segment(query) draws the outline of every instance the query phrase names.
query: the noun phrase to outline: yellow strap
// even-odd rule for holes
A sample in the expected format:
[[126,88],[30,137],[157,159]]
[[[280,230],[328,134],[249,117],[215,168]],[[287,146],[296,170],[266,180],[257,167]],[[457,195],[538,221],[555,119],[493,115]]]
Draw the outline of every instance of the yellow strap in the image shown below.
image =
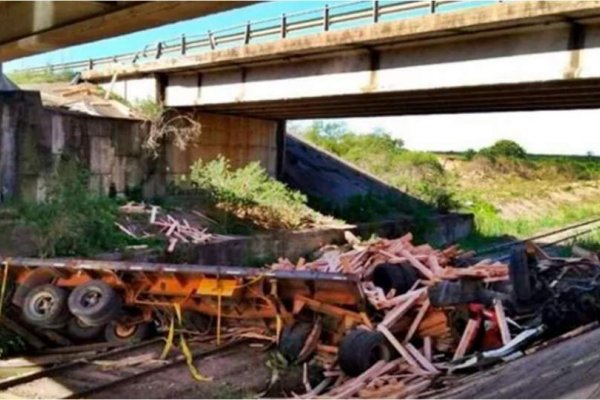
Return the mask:
[[5,294],[6,290],[8,275],[9,266],[9,262],[6,260],[3,264],[4,268],[3,269],[3,274],[2,283],[0,289],[0,317],[2,314],[2,312]]
[[282,328],[282,320],[280,315],[278,313],[276,316],[276,336],[277,344],[279,344],[280,336]]
[[170,351],[172,347],[173,343],[175,327],[175,319],[172,315],[171,318],[169,330],[164,349],[163,350],[161,354],[160,359],[163,360],[166,358]]
[[221,304],[221,299],[222,297],[219,293],[218,297],[218,301],[217,308],[218,306],[217,315],[217,321],[216,336],[217,346],[219,346],[221,341],[221,313],[222,309]]
[[[205,381],[211,381],[213,378],[203,376],[197,369],[193,363],[193,356],[188,346],[183,333],[180,333],[180,348],[185,357],[190,373],[195,380],[200,382]],[[180,304],[176,303],[175,302],[174,306],[179,326],[181,327],[182,323],[182,317],[181,308]]]
[[188,366],[190,373],[195,380],[200,382],[207,381],[212,381],[212,377],[206,377],[201,374],[197,369],[193,362],[193,356],[186,342],[183,334],[180,334],[180,346],[183,353],[186,359],[186,362]]

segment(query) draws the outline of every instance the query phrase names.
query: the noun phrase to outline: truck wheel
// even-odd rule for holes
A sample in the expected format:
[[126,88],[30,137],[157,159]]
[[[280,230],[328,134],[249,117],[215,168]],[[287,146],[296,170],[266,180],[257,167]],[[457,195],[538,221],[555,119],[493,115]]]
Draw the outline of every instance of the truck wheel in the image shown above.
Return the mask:
[[377,362],[381,360],[389,361],[392,356],[392,352],[387,344],[385,336],[381,333],[360,329],[354,329],[347,334],[342,340],[338,352],[338,358],[339,364],[343,372],[350,376],[358,376]]
[[105,338],[107,342],[116,342],[126,344],[132,344],[144,340],[150,333],[152,327],[150,322],[145,322],[132,325],[123,324],[117,321],[112,321],[107,324],[104,330]]
[[68,319],[67,299],[68,293],[65,289],[49,284],[43,284],[31,289],[25,298],[23,303],[22,312],[23,319],[32,325],[51,329],[63,327]]
[[82,321],[75,317],[68,320],[67,327],[67,333],[69,337],[75,340],[82,340],[82,341],[94,339],[98,337],[104,330],[104,326],[89,326],[83,323]]
[[100,280],[93,280],[74,289],[68,299],[69,310],[85,324],[89,326],[100,326],[106,324],[118,314],[121,309],[122,303],[120,296],[116,293],[112,287]]
[[278,348],[281,354],[290,362],[299,362],[298,358],[313,328],[313,324],[305,322],[297,322],[292,325],[289,325],[284,328],[281,334]]
[[401,264],[383,263],[376,267],[373,272],[373,283],[377,286],[381,288],[387,293],[390,289],[395,289],[397,295],[405,294],[414,284],[419,279],[416,270],[410,265]]

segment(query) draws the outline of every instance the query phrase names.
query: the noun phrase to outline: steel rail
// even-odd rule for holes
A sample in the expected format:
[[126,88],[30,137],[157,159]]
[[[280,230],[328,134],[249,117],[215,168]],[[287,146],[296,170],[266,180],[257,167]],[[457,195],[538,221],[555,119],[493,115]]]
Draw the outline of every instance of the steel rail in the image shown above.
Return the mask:
[[[479,255],[494,253],[498,252],[503,249],[512,247],[515,245],[521,244],[528,241],[532,241],[540,239],[560,233],[565,232],[570,230],[600,222],[600,217],[594,219],[572,225],[564,227],[545,233],[522,239],[520,239],[505,243],[503,243],[485,248],[480,250],[476,250],[476,254]],[[592,231],[600,228],[600,226],[589,230]],[[561,240],[556,243],[559,243],[564,240]]]

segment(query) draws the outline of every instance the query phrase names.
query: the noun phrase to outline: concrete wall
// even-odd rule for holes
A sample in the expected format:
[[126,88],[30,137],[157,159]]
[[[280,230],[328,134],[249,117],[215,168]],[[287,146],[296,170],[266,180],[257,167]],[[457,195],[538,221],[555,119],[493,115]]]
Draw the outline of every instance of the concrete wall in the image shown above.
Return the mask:
[[93,190],[107,195],[112,184],[118,192],[124,192],[126,188],[143,187],[147,196],[159,195],[164,188],[164,175],[161,170],[152,169],[141,150],[141,142],[144,129],[140,121],[88,116],[83,114],[43,107],[38,92],[16,91],[5,91],[0,93],[0,125],[2,125],[0,147],[0,184],[3,188],[4,200],[14,197],[32,200],[40,200],[44,198],[47,179],[53,171],[59,158],[64,155],[76,159],[90,171],[91,175],[90,185]]
[[[359,225],[345,228],[336,228],[314,229],[291,232],[280,232],[254,235],[250,237],[246,236],[211,244],[181,246],[175,254],[175,259],[183,259],[187,262],[209,265],[243,265],[261,266],[266,263],[273,262],[279,257],[285,257],[295,261],[300,257],[305,257],[322,247],[329,244],[345,244],[344,231],[349,230],[363,238],[367,238],[374,234],[386,238],[394,238],[414,230],[415,226],[414,221],[409,217],[405,218]],[[438,246],[445,246],[465,237],[472,232],[474,224],[472,214],[448,214],[433,216],[428,222],[429,229],[422,239]]]
[[231,161],[232,167],[239,168],[253,161],[259,161],[272,177],[277,175],[278,146],[277,135],[277,121],[202,113],[196,113],[192,117],[201,123],[202,133],[198,141],[182,150],[173,145],[167,146],[166,151],[167,174],[169,179],[188,173],[191,165],[199,159],[207,161],[215,159],[218,155],[223,155]]
[[152,77],[123,80],[117,80],[112,87],[110,82],[100,84],[101,87],[106,90],[112,90],[113,93],[134,104],[141,101],[148,100],[155,102],[158,100],[157,85],[156,80]]
[[2,200],[17,197],[39,200],[43,198],[46,179],[53,170],[56,160],[64,154],[76,157],[91,173],[91,188],[97,192],[107,194],[112,185],[119,194],[133,188],[142,188],[145,196],[152,197],[164,194],[167,181],[178,175],[187,174],[191,165],[200,158],[208,162],[221,154],[230,160],[234,169],[258,160],[272,176],[276,176],[280,168],[282,146],[278,140],[279,124],[275,121],[206,114],[192,114],[202,124],[202,133],[198,141],[182,151],[170,142],[165,145],[163,154],[153,159],[141,148],[147,127],[142,121],[99,117],[68,111],[43,107],[38,92],[14,91],[2,91],[0,95],[0,184]]

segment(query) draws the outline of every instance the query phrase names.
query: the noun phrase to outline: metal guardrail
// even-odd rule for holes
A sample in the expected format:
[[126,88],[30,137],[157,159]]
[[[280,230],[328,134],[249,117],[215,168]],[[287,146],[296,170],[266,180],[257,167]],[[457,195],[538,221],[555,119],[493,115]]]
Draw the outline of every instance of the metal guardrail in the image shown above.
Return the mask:
[[466,1],[448,0],[426,1],[353,1],[291,14],[283,14],[279,17],[253,21],[219,30],[193,35],[184,35],[145,46],[141,51],[125,53],[112,56],[56,64],[24,69],[16,72],[33,73],[92,70],[115,64],[134,64],[172,57],[178,57],[263,42],[279,40],[338,29],[361,26],[386,21],[413,17],[442,12],[456,11],[456,7],[451,7],[455,3],[461,3],[460,10],[489,5],[503,0],[487,1]]

